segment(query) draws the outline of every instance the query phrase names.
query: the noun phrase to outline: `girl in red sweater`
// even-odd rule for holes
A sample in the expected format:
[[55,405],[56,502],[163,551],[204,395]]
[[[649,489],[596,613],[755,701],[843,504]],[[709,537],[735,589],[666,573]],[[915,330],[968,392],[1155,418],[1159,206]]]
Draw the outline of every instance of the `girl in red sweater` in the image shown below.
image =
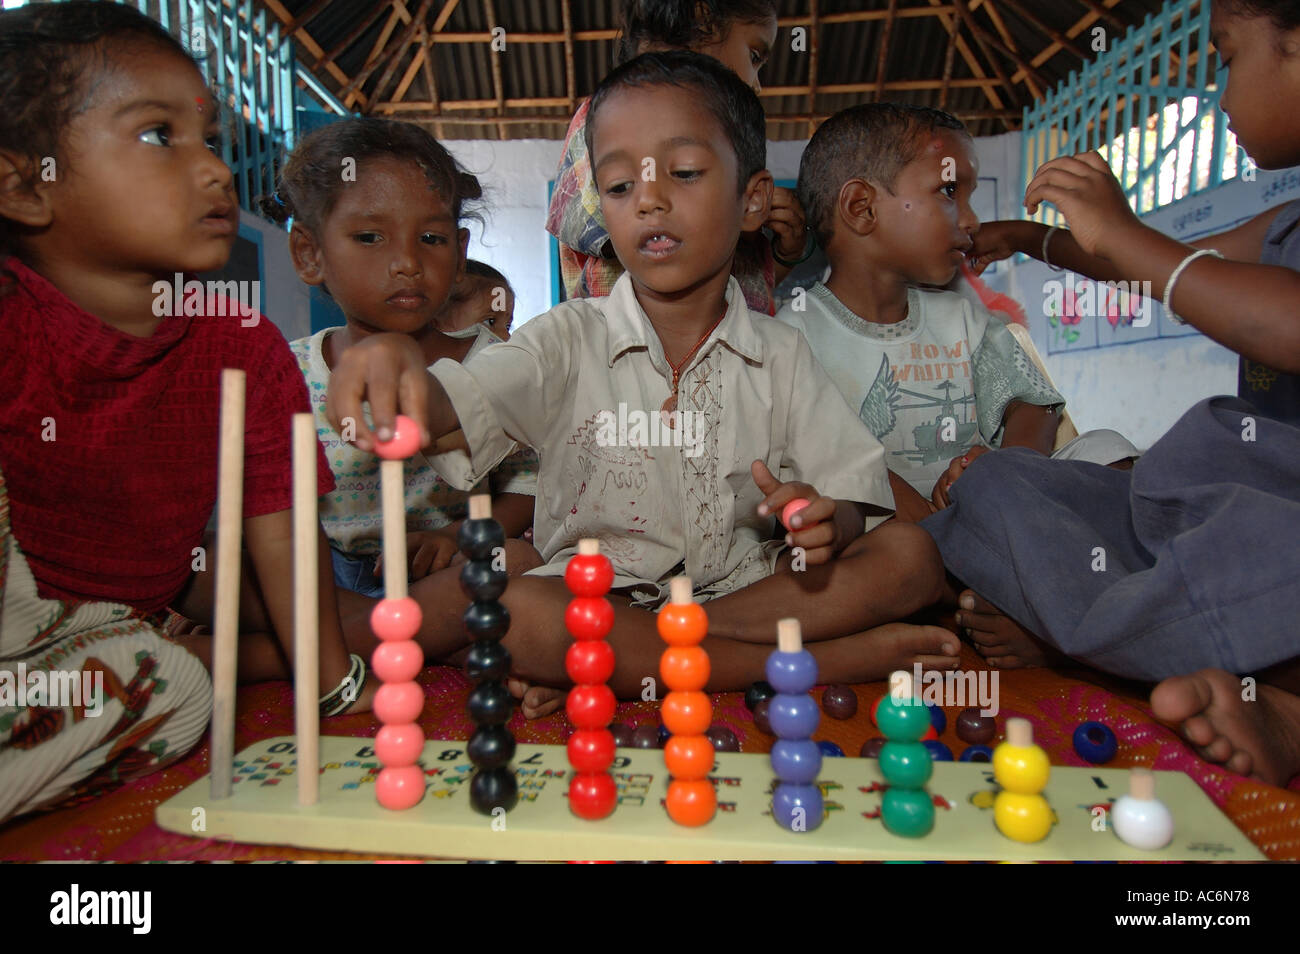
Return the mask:
[[[238,675],[245,680],[284,678],[291,672],[292,584],[290,416],[309,409],[304,382],[280,332],[254,312],[172,316],[158,305],[155,283],[222,267],[232,250],[239,214],[230,171],[215,152],[217,106],[191,58],[159,25],[126,7],[108,3],[38,4],[0,14],[0,354],[7,356],[0,380],[0,819],[83,795],[181,756],[201,737],[211,709],[208,636],[171,640],[182,618],[210,622],[212,597],[199,569],[210,559],[203,535],[216,501],[219,384],[222,368],[244,368],[248,377],[243,531],[252,572],[244,574]],[[363,663],[346,652],[326,547],[320,547],[322,713],[367,708]],[[319,492],[333,488],[329,467],[319,453]]]

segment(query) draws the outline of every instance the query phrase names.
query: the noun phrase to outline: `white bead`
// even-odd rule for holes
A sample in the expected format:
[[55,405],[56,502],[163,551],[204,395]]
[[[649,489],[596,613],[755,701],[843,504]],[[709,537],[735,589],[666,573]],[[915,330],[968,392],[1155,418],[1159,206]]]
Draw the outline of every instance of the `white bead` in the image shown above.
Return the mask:
[[1157,799],[1139,799],[1129,795],[1125,795],[1116,800],[1111,809],[1111,824],[1117,836],[1128,845],[1143,850],[1157,850],[1165,847],[1172,841],[1174,830],[1174,820],[1167,807]]

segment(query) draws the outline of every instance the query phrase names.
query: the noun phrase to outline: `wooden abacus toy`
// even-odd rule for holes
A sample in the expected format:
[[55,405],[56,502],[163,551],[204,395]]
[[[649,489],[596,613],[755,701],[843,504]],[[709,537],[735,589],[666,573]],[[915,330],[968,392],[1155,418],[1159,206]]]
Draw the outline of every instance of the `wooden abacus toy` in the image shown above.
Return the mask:
[[776,691],[769,704],[768,717],[773,732],[778,738],[770,753],[771,767],[778,780],[773,793],[772,814],[779,825],[792,831],[813,831],[821,825],[824,817],[824,799],[817,781],[822,761],[821,749],[811,738],[820,721],[819,708],[809,692],[817,682],[817,663],[810,653],[803,648],[800,626],[796,619],[788,618],[777,623],[777,648],[768,658],[765,671],[767,681]]
[[1050,772],[1050,763],[1045,752],[1033,742],[1032,724],[1027,719],[1011,718],[1006,721],[1006,739],[995,749],[992,761],[995,779],[1002,788],[995,798],[994,815],[996,826],[1007,837],[1019,842],[1030,843],[1041,841],[1049,832],[1053,823],[1053,812],[1041,793],[1048,783]]
[[463,617],[464,627],[476,639],[465,661],[465,672],[476,684],[468,698],[468,712],[476,727],[466,750],[475,770],[470,786],[470,802],[476,811],[488,815],[513,809],[518,800],[517,778],[510,764],[516,749],[515,738],[506,725],[513,711],[513,700],[504,682],[511,665],[510,653],[500,642],[511,625],[509,611],[499,600],[509,581],[503,558],[505,538],[502,526],[491,517],[491,501],[488,495],[475,495],[469,500],[469,516],[458,531],[458,543],[466,559],[460,574],[461,588],[472,601]]
[[581,539],[576,554],[566,565],[564,579],[573,597],[565,611],[566,628],[575,641],[566,651],[566,671],[575,684],[566,698],[566,714],[575,728],[566,745],[567,758],[574,771],[568,790],[569,808],[576,816],[594,821],[611,815],[617,805],[618,789],[609,770],[615,759],[615,739],[608,728],[617,704],[613,693],[606,684],[615,669],[614,651],[606,639],[614,623],[614,611],[606,596],[615,576],[610,560],[599,552],[598,540]]
[[671,734],[664,748],[664,762],[671,776],[665,802],[668,816],[679,825],[695,827],[708,823],[716,812],[717,794],[708,777],[714,765],[715,750],[707,735],[712,717],[712,704],[704,689],[711,673],[708,654],[699,644],[707,636],[708,622],[704,609],[692,599],[692,584],[689,577],[679,576],[670,580],[670,600],[661,609],[657,618],[657,630],[668,646],[661,656],[660,673],[664,683],[670,690],[663,699],[661,709],[663,724]]

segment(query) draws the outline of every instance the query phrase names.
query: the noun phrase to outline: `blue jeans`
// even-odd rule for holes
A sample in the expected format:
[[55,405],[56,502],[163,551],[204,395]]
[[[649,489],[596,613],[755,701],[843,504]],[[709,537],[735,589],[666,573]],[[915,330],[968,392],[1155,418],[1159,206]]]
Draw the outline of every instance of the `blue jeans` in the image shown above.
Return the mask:
[[352,591],[364,596],[382,599],[385,594],[383,577],[374,573],[376,559],[372,556],[360,556],[352,557],[331,549],[331,556],[336,586]]

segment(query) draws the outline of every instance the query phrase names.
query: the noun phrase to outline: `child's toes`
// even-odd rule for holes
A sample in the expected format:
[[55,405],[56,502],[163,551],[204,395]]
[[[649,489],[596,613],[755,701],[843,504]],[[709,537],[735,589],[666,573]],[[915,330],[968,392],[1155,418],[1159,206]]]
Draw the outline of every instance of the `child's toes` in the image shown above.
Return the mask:
[[947,655],[918,655],[914,658],[914,662],[920,664],[923,670],[951,670],[955,669],[959,661],[958,657]]
[[564,702],[567,694],[564,690],[553,689],[548,687],[535,686],[528,688],[523,695],[521,708],[526,718],[535,719],[544,717],[558,710]]
[[516,700],[523,700],[530,686],[526,681],[513,678],[507,678],[506,683],[509,692]]

